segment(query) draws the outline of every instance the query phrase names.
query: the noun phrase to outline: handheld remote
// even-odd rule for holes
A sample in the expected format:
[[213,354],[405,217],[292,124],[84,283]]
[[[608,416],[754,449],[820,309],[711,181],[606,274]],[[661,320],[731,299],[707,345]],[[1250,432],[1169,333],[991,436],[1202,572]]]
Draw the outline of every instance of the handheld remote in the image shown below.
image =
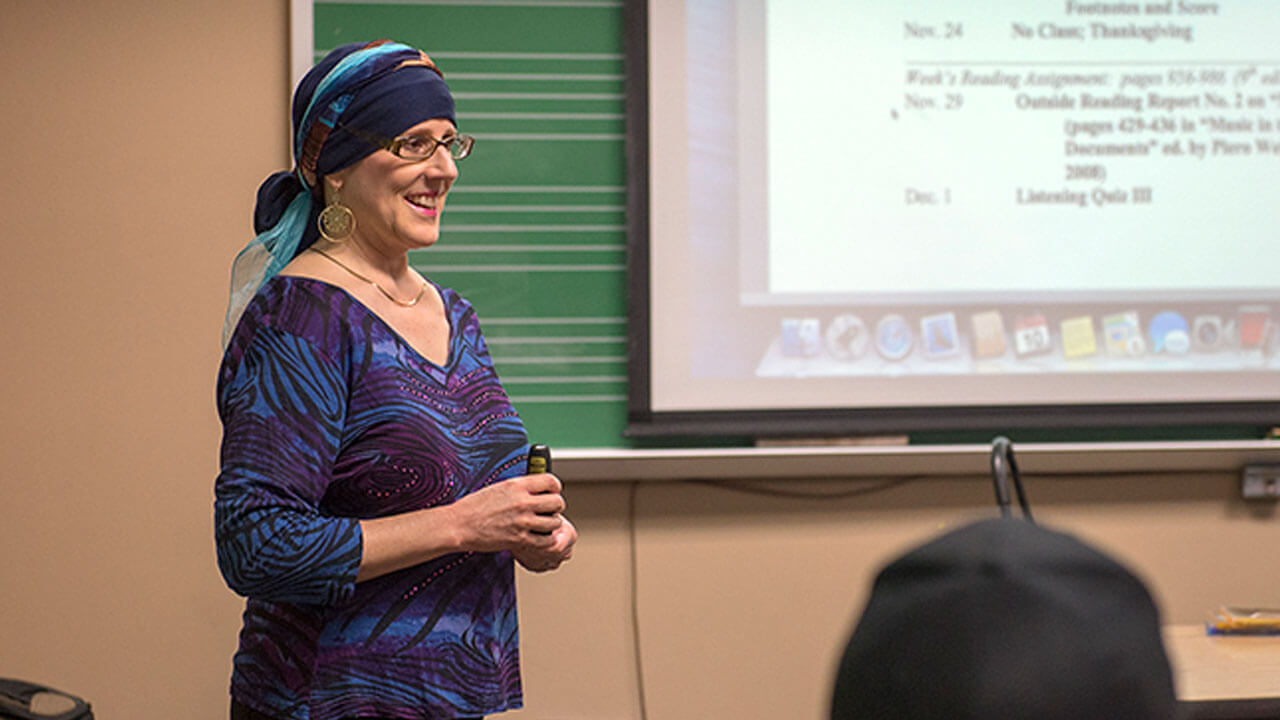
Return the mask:
[[526,474],[534,474],[551,472],[551,454],[548,446],[540,444],[535,444],[530,447],[527,461]]

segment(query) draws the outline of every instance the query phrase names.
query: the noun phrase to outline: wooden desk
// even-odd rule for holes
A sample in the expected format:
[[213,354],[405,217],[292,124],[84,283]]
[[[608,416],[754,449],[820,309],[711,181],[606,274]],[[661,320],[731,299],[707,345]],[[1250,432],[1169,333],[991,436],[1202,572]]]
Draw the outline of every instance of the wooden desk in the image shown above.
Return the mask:
[[1207,635],[1203,625],[1169,626],[1164,632],[1166,646],[1174,672],[1177,694],[1188,719],[1249,720],[1263,718],[1280,718],[1280,636],[1229,636]]

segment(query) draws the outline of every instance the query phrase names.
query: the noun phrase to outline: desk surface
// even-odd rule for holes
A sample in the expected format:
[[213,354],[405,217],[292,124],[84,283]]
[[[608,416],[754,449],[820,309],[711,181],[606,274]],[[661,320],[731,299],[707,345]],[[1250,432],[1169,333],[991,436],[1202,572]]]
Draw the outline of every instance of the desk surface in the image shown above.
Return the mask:
[[1266,702],[1273,708],[1280,704],[1280,636],[1233,636],[1207,635],[1203,624],[1166,627],[1164,635],[1180,701],[1197,703]]

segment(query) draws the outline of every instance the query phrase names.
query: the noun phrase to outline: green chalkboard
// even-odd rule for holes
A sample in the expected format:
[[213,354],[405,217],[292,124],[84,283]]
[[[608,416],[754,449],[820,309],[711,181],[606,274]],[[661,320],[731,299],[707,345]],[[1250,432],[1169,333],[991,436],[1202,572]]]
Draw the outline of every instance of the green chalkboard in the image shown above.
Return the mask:
[[437,283],[457,289],[476,306],[496,367],[533,440],[559,447],[610,447],[627,445],[621,434],[626,421],[626,323],[623,8],[619,1],[534,2],[470,0],[332,2],[313,2],[315,59],[347,42],[389,38],[424,49],[441,68],[455,96],[459,130],[477,138],[476,151],[460,165],[460,178],[449,196],[440,244],[411,256],[414,266]]

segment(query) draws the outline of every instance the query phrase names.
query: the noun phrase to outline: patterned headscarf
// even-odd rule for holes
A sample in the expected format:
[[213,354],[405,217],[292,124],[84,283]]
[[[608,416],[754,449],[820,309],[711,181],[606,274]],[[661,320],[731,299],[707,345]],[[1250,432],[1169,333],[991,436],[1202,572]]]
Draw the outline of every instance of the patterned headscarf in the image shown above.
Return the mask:
[[223,344],[225,348],[242,312],[259,288],[319,237],[315,222],[323,205],[322,177],[354,164],[378,149],[367,140],[342,129],[347,126],[367,135],[391,138],[426,120],[444,118],[456,125],[453,99],[440,71],[424,52],[402,44],[381,40],[370,43],[349,43],[330,52],[305,75],[294,94],[292,110],[294,169],[272,174],[259,188],[254,216],[255,237],[237,256],[233,264],[229,303],[223,331]]

